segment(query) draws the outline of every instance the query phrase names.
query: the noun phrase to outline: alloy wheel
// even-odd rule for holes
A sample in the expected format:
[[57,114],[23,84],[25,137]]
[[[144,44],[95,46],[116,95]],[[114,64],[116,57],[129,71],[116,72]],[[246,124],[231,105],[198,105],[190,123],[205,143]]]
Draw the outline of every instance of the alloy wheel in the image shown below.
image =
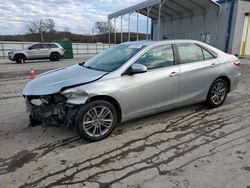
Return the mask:
[[96,106],[91,108],[90,108],[84,116],[82,124],[82,127],[86,134],[92,137],[99,137],[105,135],[109,130],[112,126],[114,120],[113,115],[110,109],[105,106]]
[[222,82],[217,82],[213,87],[211,93],[211,99],[213,103],[217,105],[224,101],[224,100],[226,96],[226,85]]

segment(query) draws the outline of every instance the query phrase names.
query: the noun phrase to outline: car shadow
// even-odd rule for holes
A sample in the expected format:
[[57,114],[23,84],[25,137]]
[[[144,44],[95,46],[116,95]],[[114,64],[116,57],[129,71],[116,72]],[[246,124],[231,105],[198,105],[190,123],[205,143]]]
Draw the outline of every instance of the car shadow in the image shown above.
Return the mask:
[[[27,60],[23,63],[25,64],[29,64],[42,63],[47,63],[52,61],[46,60]],[[9,64],[7,65],[12,64],[17,64],[18,65],[22,63],[17,63],[13,61],[9,61],[5,63],[0,63],[3,64]]]
[[171,121],[175,115],[176,116],[178,114],[186,113],[191,111],[194,112],[201,110],[209,109],[203,104],[205,103],[197,103],[199,104],[194,104],[186,106],[168,110],[154,114],[153,114],[146,116],[136,118],[122,123],[118,125],[112,134],[115,135],[119,135],[123,133],[128,131],[130,128],[133,129],[139,129],[144,127],[142,126],[152,125],[158,123],[165,123],[166,119],[166,117],[169,117]]

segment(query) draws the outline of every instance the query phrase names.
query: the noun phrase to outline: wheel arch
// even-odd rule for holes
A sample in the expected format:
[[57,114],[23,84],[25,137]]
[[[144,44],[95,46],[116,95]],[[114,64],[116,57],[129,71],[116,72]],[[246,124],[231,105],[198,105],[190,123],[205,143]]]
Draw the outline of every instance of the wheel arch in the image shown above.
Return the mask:
[[109,102],[114,105],[115,109],[117,110],[118,116],[118,122],[120,123],[122,119],[122,112],[121,107],[118,101],[114,98],[110,96],[106,95],[97,95],[99,96],[94,96],[89,98],[88,101],[89,102],[100,100],[104,100]]
[[60,57],[60,53],[56,51],[52,51],[49,56],[51,57],[52,54],[55,53],[59,55]]
[[228,91],[227,92],[229,93],[231,89],[231,81],[227,76],[223,75],[221,76],[220,76],[213,81],[215,81],[219,79],[223,79],[225,82],[226,80],[226,82],[228,85]]
[[23,53],[18,53],[14,55],[14,59],[17,59],[15,58],[19,55],[21,55],[25,57],[25,59],[27,59],[26,55]]

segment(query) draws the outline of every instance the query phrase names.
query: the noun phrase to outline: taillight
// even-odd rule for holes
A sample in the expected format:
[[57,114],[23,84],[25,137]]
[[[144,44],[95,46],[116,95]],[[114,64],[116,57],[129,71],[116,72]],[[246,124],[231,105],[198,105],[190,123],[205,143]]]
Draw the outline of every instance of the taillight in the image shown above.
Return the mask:
[[240,60],[238,60],[234,62],[234,66],[235,65],[238,67],[240,67]]

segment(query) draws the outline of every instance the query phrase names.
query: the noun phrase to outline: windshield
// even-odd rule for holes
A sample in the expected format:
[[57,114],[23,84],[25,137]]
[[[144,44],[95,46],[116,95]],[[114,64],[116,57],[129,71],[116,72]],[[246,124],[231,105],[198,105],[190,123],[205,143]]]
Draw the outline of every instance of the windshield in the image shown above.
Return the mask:
[[140,45],[133,45],[123,44],[111,48],[103,52],[97,56],[87,61],[84,65],[84,67],[92,69],[97,70],[108,72],[111,72],[119,68],[132,57],[140,51],[144,46]]

